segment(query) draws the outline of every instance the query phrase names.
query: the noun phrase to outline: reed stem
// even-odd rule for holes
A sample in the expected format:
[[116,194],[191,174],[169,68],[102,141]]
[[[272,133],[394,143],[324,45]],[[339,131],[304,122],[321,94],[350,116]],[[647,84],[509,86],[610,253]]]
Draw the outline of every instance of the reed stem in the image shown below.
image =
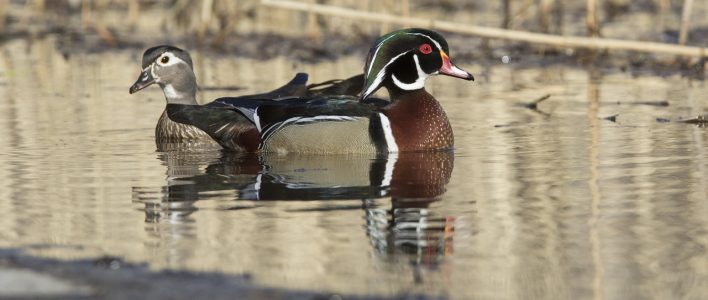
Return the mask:
[[311,5],[301,2],[281,0],[277,1],[271,0],[261,0],[262,5],[300,11],[310,11],[323,15],[335,16],[363,20],[402,25],[408,24],[416,26],[476,36],[486,38],[519,41],[535,44],[542,44],[565,48],[575,48],[621,50],[626,50],[639,52],[691,56],[700,58],[708,57],[708,51],[704,48],[654,42],[630,41],[615,39],[553,35],[472,25],[428,19],[409,17],[408,18],[387,14],[367,12],[334,6],[317,4]]
[[693,4],[693,0],[685,0],[683,5],[682,14],[682,18],[681,22],[679,38],[678,43],[681,45],[685,45],[687,41],[690,23],[690,18]]

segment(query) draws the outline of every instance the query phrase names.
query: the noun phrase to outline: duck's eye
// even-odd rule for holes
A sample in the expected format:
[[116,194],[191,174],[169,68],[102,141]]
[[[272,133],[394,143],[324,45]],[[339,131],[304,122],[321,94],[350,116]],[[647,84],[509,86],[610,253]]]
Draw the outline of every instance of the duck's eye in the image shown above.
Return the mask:
[[169,57],[167,56],[163,56],[160,61],[163,64],[165,64],[169,62]]
[[432,51],[432,47],[430,45],[426,43],[427,44],[422,44],[419,49],[421,53],[426,54],[430,54]]

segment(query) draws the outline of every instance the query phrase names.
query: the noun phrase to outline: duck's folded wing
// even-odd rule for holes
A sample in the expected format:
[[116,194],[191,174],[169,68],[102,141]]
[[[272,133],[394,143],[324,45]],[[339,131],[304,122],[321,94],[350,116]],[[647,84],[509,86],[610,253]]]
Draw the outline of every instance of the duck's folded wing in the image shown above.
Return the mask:
[[238,96],[234,97],[225,97],[219,98],[210,103],[206,106],[216,107],[225,106],[238,107],[242,107],[258,103],[250,101],[255,99],[264,100],[273,100],[285,97],[300,96],[305,96],[307,93],[307,89],[308,73],[297,73],[294,78],[284,85],[272,91],[264,93]]
[[258,132],[253,122],[242,113],[225,107],[216,107],[192,105],[167,104],[166,110],[169,118],[175,122],[192,125],[198,128],[206,133],[223,147],[229,149],[244,151],[255,151],[259,142]]
[[262,131],[268,128],[295,118],[301,119],[322,120],[335,119],[334,116],[347,117],[367,117],[376,112],[377,107],[367,103],[360,102],[358,98],[344,95],[339,96],[329,96],[302,98],[287,98],[272,102],[262,102],[257,105],[254,114],[254,119],[256,124]]
[[311,84],[307,86],[307,95],[310,96],[333,95],[341,95],[358,96],[362,90],[364,85],[364,74],[359,74],[346,79],[339,79],[326,81],[321,83]]
[[256,95],[262,98],[277,98],[291,96],[305,96],[307,88],[306,86],[308,79],[308,73],[297,73],[293,79],[285,85],[270,92],[259,95]]

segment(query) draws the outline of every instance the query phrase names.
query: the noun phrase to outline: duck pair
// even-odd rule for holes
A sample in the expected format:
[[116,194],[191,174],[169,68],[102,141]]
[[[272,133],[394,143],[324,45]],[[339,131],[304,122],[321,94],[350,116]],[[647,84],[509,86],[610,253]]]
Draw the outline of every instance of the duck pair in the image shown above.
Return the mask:
[[[249,152],[348,153],[384,153],[449,149],[453,147],[454,141],[452,129],[444,111],[436,99],[425,90],[425,81],[429,76],[441,74],[468,80],[474,79],[471,74],[455,66],[450,60],[448,44],[440,34],[430,30],[413,28],[395,31],[380,37],[369,52],[363,74],[348,79],[307,86],[307,74],[299,73],[290,82],[275,90],[261,94],[219,98],[205,105],[198,105],[195,98],[197,87],[191,59],[187,52],[172,46],[159,46],[148,49],[143,56],[141,76],[129,90],[132,94],[156,82],[162,88],[168,104],[157,125],[155,136],[157,142],[194,142],[213,140],[226,149]],[[389,91],[390,102],[370,97],[382,86]]]

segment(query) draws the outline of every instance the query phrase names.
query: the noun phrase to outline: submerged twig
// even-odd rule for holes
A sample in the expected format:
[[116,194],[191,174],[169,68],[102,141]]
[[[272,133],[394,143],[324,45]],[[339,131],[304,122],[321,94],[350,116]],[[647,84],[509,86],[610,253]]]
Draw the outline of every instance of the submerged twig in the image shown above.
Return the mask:
[[[708,115],[699,115],[695,117],[687,119],[679,119],[674,121],[680,123],[693,124],[701,127],[705,127],[708,126]],[[667,123],[672,122],[672,120],[665,118],[658,118],[655,120],[659,123]]]
[[616,114],[614,115],[602,118],[602,120],[605,120],[615,123],[617,122],[617,118],[619,115],[620,114]]
[[695,117],[690,119],[681,120],[677,121],[683,123],[694,124],[704,126],[708,125],[708,116],[704,115],[699,115]]
[[529,109],[546,117],[549,117],[550,115],[549,113],[542,111],[538,108],[539,103],[540,103],[546,100],[552,95],[548,94],[547,94],[540,97],[529,103],[518,103],[517,105],[521,106],[525,108]]
[[543,96],[538,98],[532,102],[531,103],[527,103],[521,104],[525,107],[532,110],[538,110],[538,104],[546,100],[552,96],[549,94],[547,94]]
[[639,105],[652,106],[663,107],[667,107],[669,106],[669,102],[665,100],[662,100],[658,101],[647,101],[627,102],[622,102],[618,101],[617,104],[620,105]]

